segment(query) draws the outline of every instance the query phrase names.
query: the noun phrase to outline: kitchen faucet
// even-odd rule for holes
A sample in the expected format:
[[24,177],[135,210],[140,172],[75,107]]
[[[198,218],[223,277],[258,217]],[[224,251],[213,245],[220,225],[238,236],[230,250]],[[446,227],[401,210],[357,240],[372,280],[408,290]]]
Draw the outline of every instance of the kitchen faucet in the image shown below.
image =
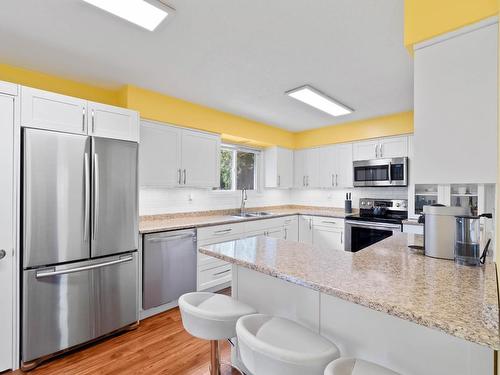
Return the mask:
[[248,198],[247,197],[247,193],[246,188],[242,188],[241,192],[242,194],[241,198],[240,215],[243,216],[245,215],[245,204]]

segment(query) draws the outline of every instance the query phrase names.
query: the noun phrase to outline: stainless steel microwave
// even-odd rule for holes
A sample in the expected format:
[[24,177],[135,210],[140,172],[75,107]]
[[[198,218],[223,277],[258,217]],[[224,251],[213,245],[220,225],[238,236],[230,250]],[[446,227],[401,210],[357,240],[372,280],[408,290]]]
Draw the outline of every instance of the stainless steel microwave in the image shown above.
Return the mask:
[[408,157],[400,157],[402,158],[379,159],[356,161],[353,162],[353,187],[371,187],[394,186],[408,186]]

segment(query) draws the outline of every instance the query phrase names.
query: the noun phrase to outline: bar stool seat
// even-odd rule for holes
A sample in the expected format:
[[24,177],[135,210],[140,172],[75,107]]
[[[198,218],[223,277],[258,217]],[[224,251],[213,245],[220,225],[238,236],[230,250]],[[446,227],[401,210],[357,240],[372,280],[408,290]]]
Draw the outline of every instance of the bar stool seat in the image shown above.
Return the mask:
[[183,325],[186,331],[195,337],[211,341],[211,359],[210,374],[215,375],[220,374],[220,366],[218,340],[227,339],[236,337],[236,332],[235,328],[237,320],[243,316],[256,313],[256,310],[246,304],[225,295],[205,292],[194,292],[182,295],[178,301]]
[[322,375],[327,364],[340,356],[337,346],[316,333],[288,319],[261,314],[255,314],[240,318],[236,325],[236,330],[241,358],[243,363],[253,375]]
[[324,375],[399,375],[399,374],[391,370],[381,366],[374,363],[363,360],[354,358],[339,358],[329,364],[325,370]]

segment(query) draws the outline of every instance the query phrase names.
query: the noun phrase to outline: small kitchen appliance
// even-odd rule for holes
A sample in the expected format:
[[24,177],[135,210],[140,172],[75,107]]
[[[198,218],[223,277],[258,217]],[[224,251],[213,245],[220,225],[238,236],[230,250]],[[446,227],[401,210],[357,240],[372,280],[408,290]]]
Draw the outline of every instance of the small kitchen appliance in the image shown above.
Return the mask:
[[455,217],[456,223],[455,237],[454,256],[455,262],[464,265],[473,266],[477,266],[484,263],[491,239],[488,241],[481,255],[481,231],[480,222],[482,217],[488,218],[492,218],[492,214],[483,214],[478,216],[470,216],[464,215]]
[[438,204],[423,207],[423,216],[418,220],[424,223],[424,249],[425,255],[436,258],[454,260],[455,229],[456,223],[455,216],[468,215],[469,209],[465,207],[449,207]]

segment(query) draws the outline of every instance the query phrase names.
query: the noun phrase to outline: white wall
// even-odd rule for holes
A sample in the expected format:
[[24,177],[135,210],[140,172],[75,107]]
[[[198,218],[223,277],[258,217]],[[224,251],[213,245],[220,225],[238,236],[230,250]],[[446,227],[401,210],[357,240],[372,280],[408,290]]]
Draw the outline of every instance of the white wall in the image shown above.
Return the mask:
[[[236,208],[240,207],[241,197],[241,192],[226,192],[198,189],[140,189],[139,198],[139,215],[149,215],[193,211],[198,211],[228,209]],[[248,196],[247,207],[282,205],[290,204],[290,190],[266,189],[261,192],[249,191]]]
[[[260,192],[248,191],[247,207],[270,206],[292,204],[333,207],[344,208],[345,192],[352,192],[353,208],[359,208],[359,198],[377,198],[408,199],[408,188],[357,188],[348,190],[293,190],[265,189]],[[240,192],[224,192],[200,189],[140,189],[140,215],[149,215],[180,212],[213,210],[239,208],[241,197]]]
[[361,188],[341,190],[291,190],[291,200],[292,204],[321,206],[330,207],[344,207],[345,195],[349,192],[352,194],[353,208],[359,208],[359,198],[365,198],[408,199],[408,189],[405,187],[386,187],[382,188]]

